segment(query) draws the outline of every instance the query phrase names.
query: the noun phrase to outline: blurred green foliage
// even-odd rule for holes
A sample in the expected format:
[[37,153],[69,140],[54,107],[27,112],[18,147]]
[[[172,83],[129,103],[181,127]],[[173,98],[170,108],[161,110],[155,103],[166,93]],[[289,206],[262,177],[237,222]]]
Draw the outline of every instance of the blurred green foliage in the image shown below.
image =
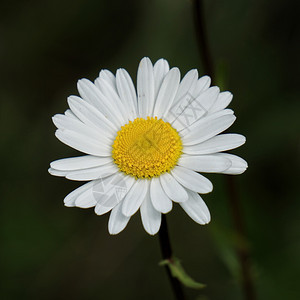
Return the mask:
[[[67,109],[66,97],[76,93],[76,80],[83,77],[94,79],[102,67],[114,71],[119,67],[125,67],[135,79],[138,60],[147,55],[154,61],[161,57],[167,58],[171,66],[178,66],[183,73],[195,67],[203,74],[196,41],[191,1],[185,0],[122,1],[86,0],[30,0],[25,1],[0,1],[0,40],[1,142],[2,162],[0,225],[1,239],[1,268],[0,299],[171,299],[171,291],[164,270],[157,265],[161,259],[157,237],[150,237],[143,230],[139,215],[134,216],[124,232],[116,236],[109,236],[107,229],[108,216],[97,217],[92,209],[86,210],[65,208],[62,201],[65,195],[80,184],[51,176],[46,171],[50,162],[61,157],[76,156],[76,152],[56,140],[51,116]],[[246,145],[234,152],[245,158],[249,164],[249,171],[237,178],[248,236],[257,293],[260,299],[299,299],[300,253],[299,230],[299,197],[296,188],[299,181],[299,73],[299,3],[293,0],[281,1],[217,1],[205,1],[206,8],[205,15],[212,55],[217,68],[222,74],[223,83],[234,95],[233,107],[238,118],[230,131],[244,134],[247,138]],[[203,197],[210,208],[212,219],[211,225],[203,227],[196,224],[177,207],[167,216],[175,253],[182,261],[187,272],[198,281],[206,283],[208,287],[200,291],[188,290],[189,299],[242,299],[238,262],[235,255],[235,240],[224,175],[209,175],[214,183],[214,192]]]

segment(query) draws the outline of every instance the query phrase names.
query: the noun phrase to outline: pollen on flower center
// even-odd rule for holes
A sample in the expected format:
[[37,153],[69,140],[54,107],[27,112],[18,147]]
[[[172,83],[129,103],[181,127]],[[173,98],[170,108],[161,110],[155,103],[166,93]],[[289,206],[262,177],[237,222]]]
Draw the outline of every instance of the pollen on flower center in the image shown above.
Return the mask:
[[179,134],[169,123],[165,122],[161,119],[151,117],[147,117],[147,120],[142,118],[138,118],[121,127],[122,128],[118,132],[112,147],[112,156],[119,169],[129,175],[131,175],[137,178],[150,178],[169,171],[176,165],[177,161],[181,154],[182,144]]

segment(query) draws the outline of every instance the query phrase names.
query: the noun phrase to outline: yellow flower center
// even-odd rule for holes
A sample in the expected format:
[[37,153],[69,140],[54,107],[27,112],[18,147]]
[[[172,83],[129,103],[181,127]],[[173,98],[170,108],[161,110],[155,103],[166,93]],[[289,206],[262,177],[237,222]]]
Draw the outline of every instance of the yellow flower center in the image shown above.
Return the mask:
[[151,117],[147,117],[147,120],[142,118],[138,118],[121,127],[122,128],[118,132],[112,147],[112,156],[115,162],[118,166],[120,170],[129,175],[139,178],[149,178],[163,174],[161,173],[169,172],[176,164],[182,152],[182,143],[178,133],[169,123],[165,122],[161,119]]

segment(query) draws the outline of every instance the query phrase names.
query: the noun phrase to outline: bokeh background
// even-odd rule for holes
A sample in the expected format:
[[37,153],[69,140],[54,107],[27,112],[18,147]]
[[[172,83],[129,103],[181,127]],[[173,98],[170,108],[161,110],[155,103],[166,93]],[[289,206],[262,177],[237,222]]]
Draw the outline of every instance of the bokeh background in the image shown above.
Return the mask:
[[[108,215],[97,217],[91,209],[65,208],[62,199],[80,183],[50,176],[47,171],[50,162],[59,158],[79,155],[75,151],[59,142],[54,135],[55,128],[50,117],[67,109],[66,97],[76,93],[76,81],[80,78],[96,79],[101,68],[115,70],[124,66],[135,79],[139,60],[146,55],[155,61],[163,56],[173,66],[178,66],[184,75],[190,68],[198,68],[200,74],[204,75],[195,32],[193,2],[186,0],[111,1],[97,0],[39,0],[17,1],[0,1],[0,29],[1,155],[2,163],[0,223],[1,241],[1,262],[0,299],[173,299],[166,272],[157,265],[161,258],[157,236],[151,237],[142,229],[139,213],[133,217],[124,232],[116,236],[109,236],[107,229]],[[234,152],[248,160],[249,170],[236,178],[247,236],[245,245],[251,254],[251,270],[258,299],[300,299],[299,275],[300,271],[299,208],[299,80],[299,2],[291,0],[280,1],[250,0],[208,1],[204,2],[209,45],[216,70],[215,84],[220,83],[235,95],[231,106],[239,117],[230,131],[245,134],[248,143]],[[243,299],[239,264],[236,255],[237,241],[229,203],[225,175],[208,175],[214,183],[214,192],[204,196],[212,215],[212,222],[206,226],[196,225],[177,205],[168,216],[169,228],[174,250],[189,274],[196,279],[207,284],[207,288],[201,291],[187,290],[188,299]]]

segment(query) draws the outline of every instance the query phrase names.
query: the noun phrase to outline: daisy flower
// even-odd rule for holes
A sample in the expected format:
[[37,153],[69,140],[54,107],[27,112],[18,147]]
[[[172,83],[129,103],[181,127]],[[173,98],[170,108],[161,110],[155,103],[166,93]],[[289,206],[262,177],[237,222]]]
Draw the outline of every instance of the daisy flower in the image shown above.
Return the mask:
[[107,70],[101,70],[94,83],[84,78],[78,81],[78,89],[80,97],[71,95],[68,99],[69,108],[62,114],[57,114],[52,118],[57,129],[55,135],[63,143],[86,154],[82,156],[57,160],[50,164],[49,174],[61,176],[71,180],[88,181],[65,197],[64,204],[69,207],[94,208],[97,216],[110,212],[108,228],[110,234],[117,234],[123,230],[132,216],[139,210],[143,226],[148,233],[153,235],[158,232],[161,222],[161,215],[172,211],[173,202],[178,203],[195,222],[202,224],[210,223],[210,213],[205,203],[199,195],[211,192],[213,188],[212,182],[199,173],[241,174],[247,169],[247,163],[242,158],[223,152],[240,146],[245,143],[245,137],[238,134],[220,134],[234,123],[236,118],[233,111],[226,108],[233,98],[231,92],[221,92],[217,86],[210,87],[211,80],[208,76],[198,77],[197,69],[190,70],[181,80],[179,68],[170,69],[167,60],[161,59],[154,64],[146,57],[141,60],[138,69],[136,90],[130,76],[125,69],[118,69],[115,75]]

